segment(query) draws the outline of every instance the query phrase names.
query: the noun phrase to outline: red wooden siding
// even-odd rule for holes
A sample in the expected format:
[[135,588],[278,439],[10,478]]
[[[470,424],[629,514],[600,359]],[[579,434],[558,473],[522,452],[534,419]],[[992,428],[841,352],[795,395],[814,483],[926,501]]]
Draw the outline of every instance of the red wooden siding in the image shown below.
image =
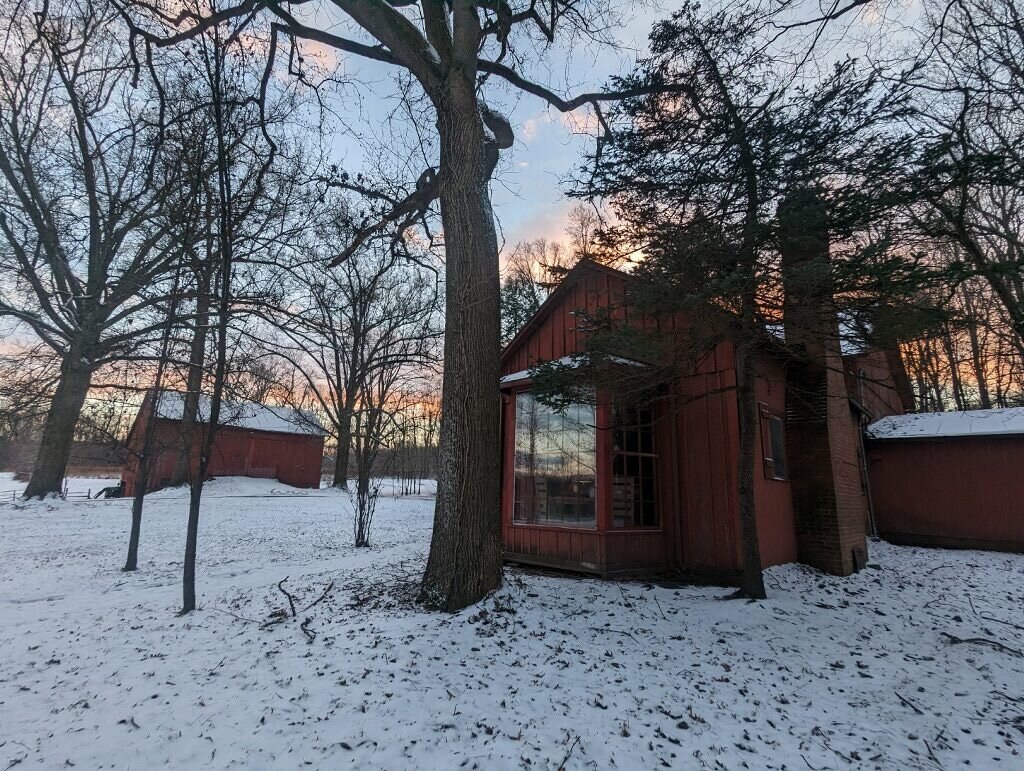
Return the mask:
[[871,441],[868,448],[871,488],[876,520],[881,536],[898,543],[989,549],[1024,552],[1024,436],[947,437],[922,440]]
[[[513,383],[503,397],[503,487],[502,514],[505,549],[509,558],[606,574],[632,570],[674,568],[689,573],[733,579],[740,567],[738,505],[736,484],[738,423],[733,345],[721,343],[702,359],[692,376],[682,379],[656,407],[657,485],[661,527],[654,529],[611,529],[609,448],[599,449],[596,529],[513,523],[515,390],[528,387],[528,382]],[[614,304],[621,319],[629,312],[619,305],[624,294],[624,276],[595,266],[564,286],[503,353],[501,371],[503,375],[526,371],[533,365],[586,350],[573,313],[577,308],[596,309]],[[755,491],[764,565],[794,561],[796,552],[789,482],[764,479],[763,474],[756,474]],[[763,361],[757,396],[779,414],[785,413],[783,371],[775,360]],[[610,409],[602,402],[598,410],[598,425],[610,425]],[[647,327],[658,326],[654,320],[638,316],[628,321]],[[610,443],[610,431],[598,432],[598,445]],[[675,317],[667,322],[679,328],[687,322]],[[758,442],[758,470],[763,466]]]
[[[324,439],[320,436],[251,430],[222,425],[217,432],[212,453],[209,472],[211,476],[245,476],[276,479],[291,486],[306,488],[319,488]],[[183,446],[179,421],[158,419],[154,431],[152,452],[154,458],[150,465],[148,489],[158,489],[170,480]],[[145,401],[128,439],[129,455],[122,473],[125,495],[134,495],[138,474],[138,455],[141,451],[145,428],[151,413]]]
[[846,378],[846,384],[849,395],[864,407],[874,420],[885,416],[903,414],[904,408],[885,354],[881,351],[872,351],[866,353],[842,357]]
[[[564,356],[583,350],[583,332],[578,330],[578,320],[574,314],[580,308],[592,313],[601,308],[621,304],[624,285],[621,277],[615,272],[594,268],[577,280],[562,285],[546,313],[534,319],[502,354],[501,374],[505,375],[525,370],[539,362],[556,360]],[[625,313],[620,307],[618,313]]]

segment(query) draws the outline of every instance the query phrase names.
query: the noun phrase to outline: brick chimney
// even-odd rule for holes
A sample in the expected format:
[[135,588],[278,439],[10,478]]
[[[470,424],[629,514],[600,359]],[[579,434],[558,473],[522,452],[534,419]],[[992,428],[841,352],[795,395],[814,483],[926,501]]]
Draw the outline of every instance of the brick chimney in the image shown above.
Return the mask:
[[841,356],[839,330],[831,279],[826,209],[817,190],[803,188],[793,192],[779,205],[778,214],[784,295],[784,324],[786,344],[791,356],[786,372],[786,431],[799,560],[830,574],[847,575],[857,570],[866,558],[865,526],[868,506],[862,490],[858,452],[860,427],[850,408]]

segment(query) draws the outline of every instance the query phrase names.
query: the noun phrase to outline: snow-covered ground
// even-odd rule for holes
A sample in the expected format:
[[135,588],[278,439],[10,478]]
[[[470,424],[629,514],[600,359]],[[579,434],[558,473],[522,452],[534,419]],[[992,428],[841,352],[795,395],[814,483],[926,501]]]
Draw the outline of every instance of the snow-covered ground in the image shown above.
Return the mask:
[[[298,491],[267,480],[220,479],[207,488],[200,542],[200,612],[177,618],[186,500],[182,490],[161,491],[147,500],[138,574],[120,573],[128,527],[129,501],[52,502],[0,506],[0,768],[132,768],[631,769],[678,768],[897,769],[1024,768],[1024,556],[872,546],[872,568],[845,580],[793,565],[769,570],[767,602],[722,601],[723,588],[668,588],[507,570],[505,588],[478,606],[456,615],[423,613],[409,602],[429,542],[431,498],[381,498],[371,550],[353,549],[347,496],[332,490]],[[267,626],[268,616],[289,606],[276,584],[287,577],[284,587],[296,596],[297,617]]]

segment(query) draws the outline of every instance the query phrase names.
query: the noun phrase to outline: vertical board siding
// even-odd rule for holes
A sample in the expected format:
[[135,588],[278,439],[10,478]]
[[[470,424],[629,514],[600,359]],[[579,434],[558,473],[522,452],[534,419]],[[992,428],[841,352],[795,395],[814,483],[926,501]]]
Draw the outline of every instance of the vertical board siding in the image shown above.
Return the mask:
[[[602,464],[598,484],[598,529],[590,530],[512,524],[512,482],[514,443],[514,396],[510,394],[503,403],[504,449],[505,455],[502,512],[505,549],[510,558],[525,557],[563,566],[596,565],[598,573],[638,566],[673,566],[692,573],[730,573],[739,569],[738,504],[735,473],[738,456],[738,417],[736,404],[734,350],[730,343],[721,343],[698,361],[693,375],[680,380],[657,409],[658,431],[658,496],[662,528],[650,531],[617,531],[610,529],[610,469]],[[687,330],[692,322],[678,315],[660,320],[631,312],[621,304],[625,290],[624,275],[594,267],[583,269],[569,284],[559,288],[546,305],[502,355],[502,376],[585,350],[585,339],[574,311],[580,307],[590,314],[613,305],[613,317],[652,330]],[[762,478],[756,483],[759,528],[765,533],[764,564],[774,564],[795,559],[792,508],[787,482],[773,482],[770,488]],[[784,382],[781,367],[773,363],[763,375],[774,382],[764,395],[784,413]],[[610,437],[604,443],[604,458],[610,456]],[[609,417],[604,409],[598,415]]]
[[869,444],[868,453],[875,517],[882,538],[922,545],[954,546],[1024,552],[1024,436],[980,436],[908,440],[873,441]]
[[[211,454],[209,476],[247,476],[261,478],[273,478],[291,486],[317,489],[320,483],[324,438],[317,436],[256,431],[226,426],[219,427]],[[179,422],[161,419],[154,430],[153,459],[150,465],[148,490],[158,489],[171,478],[179,456],[184,451]],[[144,431],[133,429],[130,439],[130,453],[122,473],[125,495],[133,495],[138,481],[138,456],[141,452]],[[197,456],[198,447],[193,450],[193,462]]]

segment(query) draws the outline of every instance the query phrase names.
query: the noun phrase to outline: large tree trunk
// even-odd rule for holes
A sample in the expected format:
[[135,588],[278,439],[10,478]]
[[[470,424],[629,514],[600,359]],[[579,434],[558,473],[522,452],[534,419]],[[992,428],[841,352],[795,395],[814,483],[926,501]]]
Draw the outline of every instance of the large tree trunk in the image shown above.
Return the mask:
[[25,498],[42,497],[61,492],[72,445],[75,429],[91,382],[91,368],[82,362],[83,348],[74,344],[62,362],[60,379],[48,411],[37,456],[30,479],[23,494]]
[[737,369],[737,397],[739,432],[739,445],[737,473],[742,566],[741,589],[745,596],[754,599],[764,599],[766,595],[763,580],[756,515],[754,479],[758,416],[755,387],[755,373],[753,353],[749,344],[744,342],[736,346]]
[[474,102],[471,109],[464,104],[456,105],[464,109],[439,109],[439,130],[441,142],[440,201],[446,248],[446,315],[442,409],[438,459],[438,487],[430,554],[420,593],[423,604],[452,612],[478,601],[501,584],[499,395],[499,276],[497,242],[488,184],[493,165],[484,142],[483,126]]

